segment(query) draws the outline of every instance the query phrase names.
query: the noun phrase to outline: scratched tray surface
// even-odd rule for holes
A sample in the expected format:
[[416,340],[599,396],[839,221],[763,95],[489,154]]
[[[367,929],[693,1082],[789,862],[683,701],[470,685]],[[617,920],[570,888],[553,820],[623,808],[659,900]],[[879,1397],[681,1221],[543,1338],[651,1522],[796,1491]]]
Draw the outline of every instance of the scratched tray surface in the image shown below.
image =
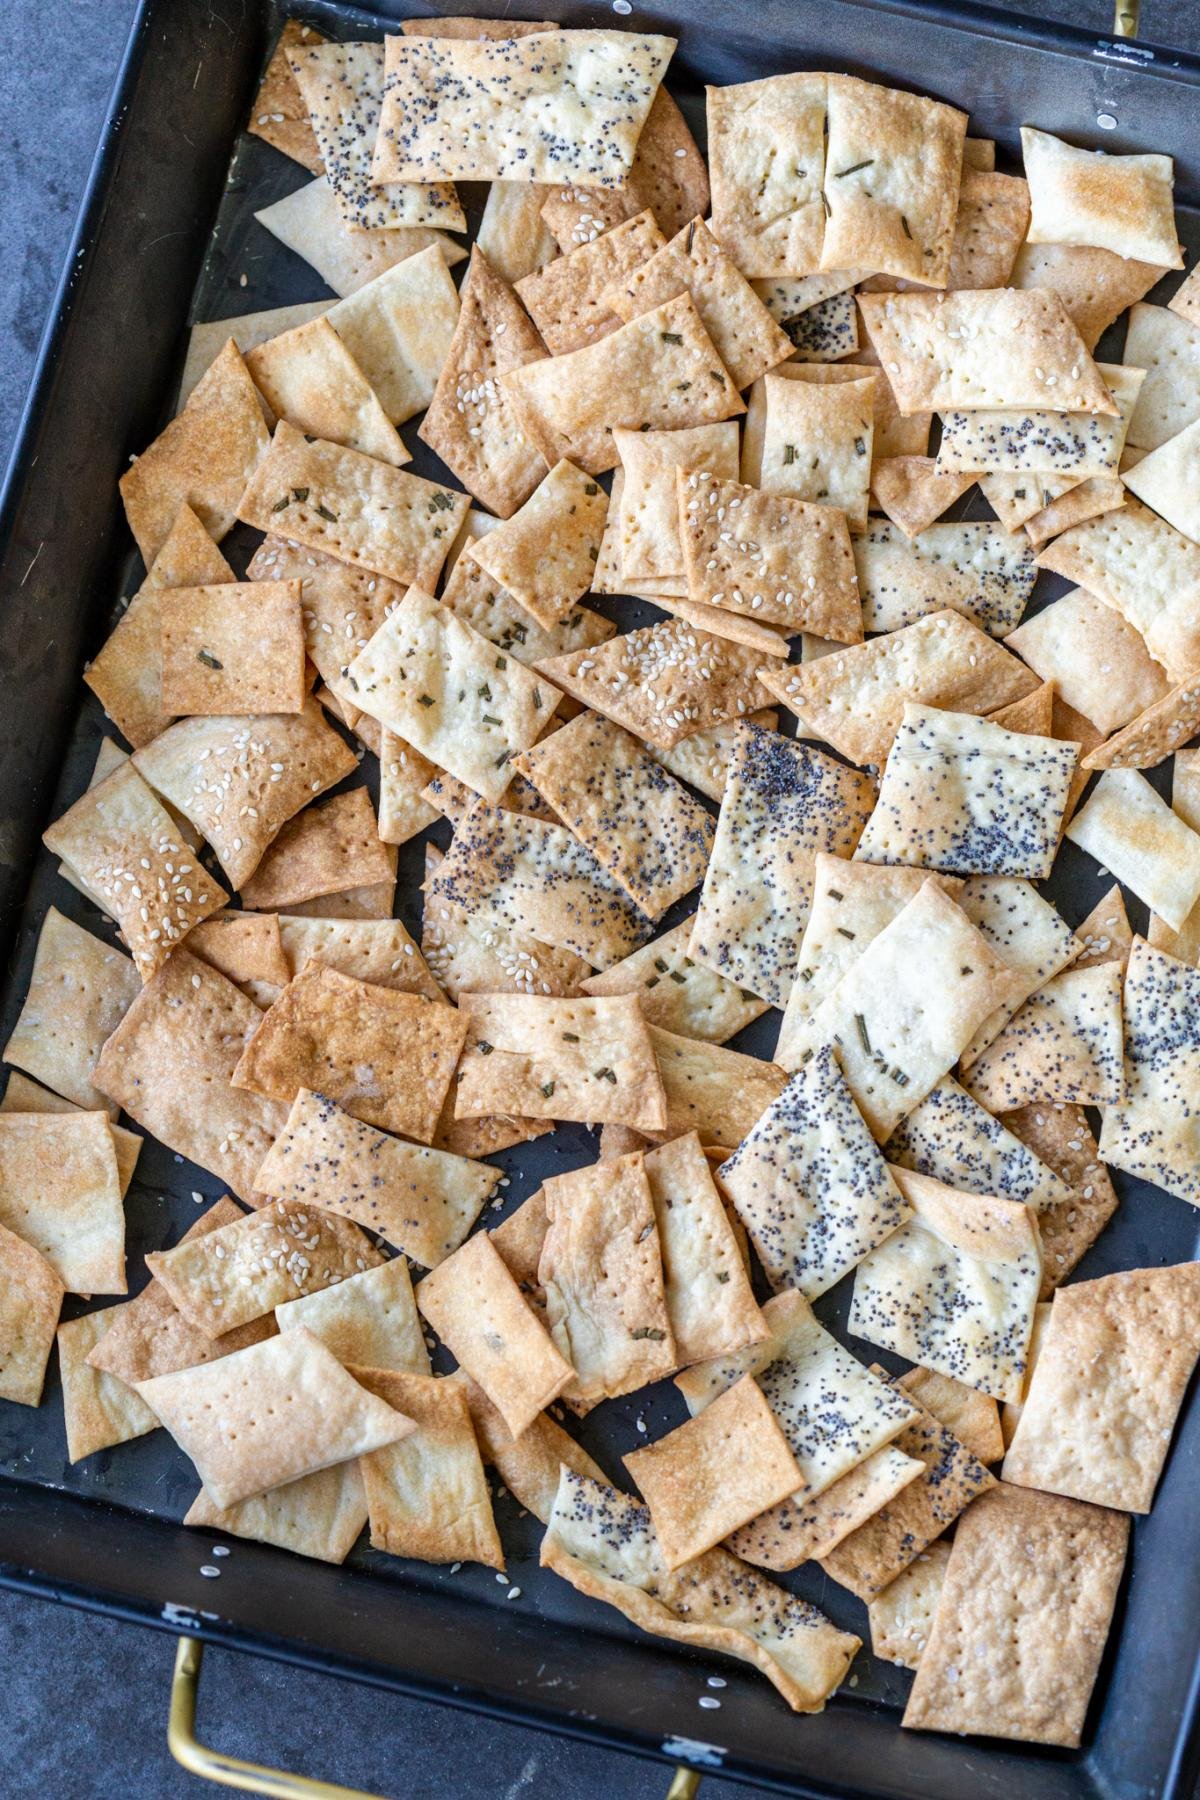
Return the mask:
[[[241,135],[233,147],[223,199],[193,297],[190,320],[207,321],[331,295],[313,270],[279,244],[252,215],[310,179],[305,171],[257,140]],[[198,1489],[193,1466],[163,1430],[69,1466],[56,1365],[52,1365],[41,1409],[0,1406],[0,1475],[169,1520],[180,1520]],[[529,1609],[546,1621],[606,1638],[638,1636],[613,1610],[585,1601],[536,1562],[541,1526],[502,1492],[496,1502],[499,1527],[510,1561],[507,1583],[477,1565],[456,1571],[376,1554],[362,1540],[347,1564],[376,1578],[501,1609]],[[213,1177],[147,1137],[127,1203],[130,1290],[144,1285],[144,1253],[173,1244],[222,1189]],[[1084,1278],[1127,1267],[1184,1260],[1200,1251],[1200,1217],[1185,1204],[1116,1172],[1122,1208],[1078,1271]],[[670,1382],[605,1405],[571,1428],[617,1482],[627,1486],[620,1457],[682,1422],[687,1412]],[[51,903],[98,935],[112,938],[111,929],[41,851],[34,868],[16,951],[6,975],[2,1026],[6,1038],[22,1002],[41,919]],[[495,1226],[547,1177],[596,1159],[599,1135],[567,1124],[552,1137],[494,1157],[508,1176],[500,1210],[485,1213],[482,1223]],[[705,59],[699,72],[677,57],[669,84],[703,143],[703,95],[700,77],[725,82],[836,57],[774,57],[759,44],[739,54],[713,40],[693,51]],[[114,735],[98,704],[81,685],[79,710],[50,817],[56,817],[87,785],[102,735]],[[1091,860],[1068,843],[1046,888],[1070,924],[1084,919],[1111,881]],[[869,1643],[864,1606],[814,1567],[779,1579]],[[863,1652],[837,1705],[874,1701],[901,1708],[910,1684],[910,1675]],[[717,1733],[718,1707],[731,1705],[748,1677],[716,1657],[697,1661],[697,1736]],[[450,840],[444,821],[400,849],[396,913],[419,936],[424,843]],[[844,1331],[853,1277],[816,1303],[816,1311],[861,1358],[907,1366]],[[1200,1456],[1200,1420],[1185,1419],[1163,1486],[1185,1485]],[[379,34],[380,22],[365,14],[314,6],[302,10],[332,36]],[[627,628],[662,616],[645,602],[595,597],[591,602]],[[733,1047],[770,1057],[780,1016],[772,1012],[732,1040]],[[414,473],[447,480],[445,467],[416,436],[416,419],[403,429]],[[239,526],[222,547],[241,575],[259,535]],[[118,610],[115,597],[98,596],[89,651],[101,644]],[[1183,209],[1178,222],[1189,251],[1200,249],[1200,214]],[[1030,610],[1036,611],[1066,587],[1056,576],[1041,576]],[[473,231],[487,190],[476,184],[461,184]],[[1131,1561],[1135,1571],[1156,1526],[1152,1520],[1137,1524]],[[1119,147],[1158,148],[1149,121],[1143,131],[1128,129]],[[1124,326],[1117,326],[1096,354],[1118,361]],[[1119,1653],[1123,1599],[1099,1687]],[[131,556],[121,594],[133,592],[142,570]],[[940,96],[974,107],[969,82]],[[196,1566],[210,1559],[209,1535],[196,1533]],[[662,922],[665,928],[695,908],[693,894]],[[369,755],[362,766],[376,798],[377,764]],[[725,1678],[723,1697],[704,1690],[710,1674]],[[222,1576],[236,1578],[237,1540]],[[1133,923],[1145,927],[1144,908],[1131,901]],[[792,735],[795,722],[785,711],[779,728]],[[65,1317],[90,1309],[69,1299]],[[978,499],[966,516],[990,516]],[[187,332],[180,332],[177,371],[181,367]],[[688,1655],[660,1642],[662,1656]],[[659,9],[650,24],[662,25],[670,15]],[[1163,300],[1177,277],[1150,298]],[[1164,769],[1151,778],[1164,787]]]

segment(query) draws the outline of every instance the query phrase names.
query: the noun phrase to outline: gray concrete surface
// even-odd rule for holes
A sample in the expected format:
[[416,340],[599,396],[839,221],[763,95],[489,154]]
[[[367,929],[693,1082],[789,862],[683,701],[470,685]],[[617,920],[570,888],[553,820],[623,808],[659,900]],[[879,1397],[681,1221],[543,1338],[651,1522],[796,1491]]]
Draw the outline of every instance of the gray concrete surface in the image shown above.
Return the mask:
[[[666,1793],[666,1775],[645,1763],[237,1655],[210,1650],[204,1674],[200,1725],[209,1740],[228,1752],[409,1800],[514,1800],[561,1794],[619,1800]],[[0,62],[0,465],[6,457],[134,8],[133,0],[2,0],[5,53]],[[214,1789],[179,1772],[166,1753],[165,1722],[174,1643],[163,1635],[0,1590],[0,1792],[6,1800],[108,1799],[113,1793],[152,1800],[197,1800]],[[1200,7],[1195,0],[1143,0],[1144,33],[1160,42],[1200,49]],[[1108,0],[1026,0],[1026,11],[1104,26],[1110,15]],[[705,1782],[705,1800],[734,1800],[751,1792],[724,1782]]]

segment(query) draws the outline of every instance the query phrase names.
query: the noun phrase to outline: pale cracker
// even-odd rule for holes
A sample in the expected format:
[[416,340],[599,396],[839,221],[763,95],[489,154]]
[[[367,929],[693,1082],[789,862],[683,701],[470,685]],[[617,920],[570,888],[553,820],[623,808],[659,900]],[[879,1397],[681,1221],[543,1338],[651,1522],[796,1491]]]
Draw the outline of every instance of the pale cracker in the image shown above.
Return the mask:
[[641,591],[648,578],[668,577],[675,583],[684,575],[685,564],[677,476],[690,469],[706,469],[716,478],[733,479],[738,473],[738,428],[733,421],[672,431],[632,431],[617,427],[613,436],[621,461],[621,485],[619,499],[614,506],[617,524],[616,551],[622,585]]
[[282,1332],[302,1325],[327,1346],[340,1362],[373,1369],[393,1369],[415,1374],[430,1374],[430,1365],[406,1258],[401,1255],[322,1290],[276,1305],[275,1318]]
[[1136,769],[1107,769],[1085,805],[1067,827],[1067,836],[1105,866],[1175,930],[1180,929],[1200,898],[1200,838],[1170,808]]
[[875,521],[853,542],[864,629],[870,632],[892,632],[947,607],[961,613],[993,637],[1004,638],[1018,624],[1036,582],[1037,568],[1029,545],[984,521],[936,524],[911,537],[891,522]]
[[442,232],[424,227],[361,231],[347,229],[328,181],[322,176],[255,214],[255,219],[279,241],[309,264],[336,294],[346,297],[382,273],[430,246],[435,246],[449,269],[465,258],[465,250]]
[[1200,492],[1197,488],[1194,471],[1200,435],[1199,419],[1147,455],[1122,477],[1125,487],[1154,510],[1157,515],[1194,542],[1200,537]]
[[[399,467],[412,459],[365,374],[327,316],[320,316],[246,352],[246,367],[273,415],[312,437],[340,444]],[[446,273],[434,247],[424,254],[433,258]]]
[[548,196],[544,185],[513,180],[491,182],[483,214],[476,236],[476,244],[496,273],[506,282],[515,283],[546,265],[558,253],[554,235],[542,217],[542,209]]
[[1071,1202],[1074,1192],[1057,1172],[951,1077],[946,1077],[898,1127],[888,1140],[884,1150],[890,1162],[966,1192],[984,1195],[999,1194],[1027,1205],[1041,1216]]
[[760,278],[805,274],[819,269],[825,229],[823,190],[827,76],[814,72],[794,72],[730,86],[707,87],[707,121],[714,235],[745,276]]
[[1129,306],[1138,311],[1137,304],[1161,277],[1163,269],[1097,248],[1062,244],[1026,244],[1020,246],[1009,280],[1012,287],[1024,290],[1043,288],[1057,292],[1088,350],[1093,351],[1105,331]]
[[0,1223],[43,1255],[69,1294],[121,1294],[126,1293],[125,1218],[110,1121],[104,1112],[62,1113],[0,1113]]
[[182,1523],[255,1541],[335,1564],[343,1563],[361,1533],[369,1515],[358,1461],[350,1461],[302,1477],[230,1507],[217,1507],[202,1487]]
[[1072,589],[1018,627],[1006,642],[1046,681],[1053,680],[1062,700],[1089,719],[1104,736],[1121,728],[1167,694],[1170,685],[1162,668],[1153,660],[1140,633],[1117,611],[1081,588]]
[[65,1290],[63,1282],[42,1253],[5,1227],[0,1226],[0,1383],[0,1398],[17,1404],[36,1407],[40,1405],[46,1368],[54,1340]]
[[765,375],[766,412],[759,486],[803,500],[842,507],[852,529],[863,530],[866,525],[873,437],[873,395],[877,377],[868,375],[857,381],[832,385],[820,385]]
[[601,486],[565,459],[553,466],[526,502],[513,516],[465,549],[464,556],[472,558],[545,629],[561,624],[590,586],[609,503]]
[[929,1638],[951,1552],[951,1545],[942,1538],[932,1543],[868,1604],[872,1654],[884,1661],[915,1670]]
[[1120,966],[1112,963],[1063,971],[1030,996],[962,1077],[967,1090],[990,1111],[1009,1110],[1038,1100],[1109,1106],[1123,1100],[1125,1088],[1122,1055]]
[[431,244],[337,302],[325,316],[368,381],[389,420],[398,425],[429,406],[452,343],[459,316],[459,297],[437,244]]
[[507,1113],[561,1120],[625,1123],[645,1132],[664,1130],[667,1123],[667,1105],[652,1046],[635,996],[626,994],[598,998],[564,999],[527,995],[463,995],[459,1007],[467,1026],[455,1102],[457,1119]]
[[669,931],[600,974],[588,976],[579,983],[582,992],[598,995],[635,993],[646,1022],[674,1034],[722,1044],[767,1010],[769,1003],[706,966],[695,962],[687,953],[693,921],[687,917]]
[[1151,1181],[1180,1198],[1200,1206],[1200,1134],[1198,1128],[1200,1089],[1200,973],[1135,938],[1123,991],[1126,1091],[1124,1102],[1105,1110],[1100,1141],[1100,1156],[1128,1173]]
[[1113,155],[1076,147],[1046,132],[1023,125],[1021,132],[1023,160],[1029,185],[1032,214],[1028,236],[1030,243],[1078,244],[1095,247],[1166,268],[1182,268],[1183,260],[1173,217],[1173,158],[1157,154]]
[[769,1329],[754,1296],[733,1228],[695,1132],[673,1140],[645,1153],[644,1165],[657,1222],[664,1274],[666,1304],[679,1363],[684,1364],[728,1354],[766,1337]]
[[553,356],[579,349],[616,329],[622,319],[609,303],[608,292],[615,284],[620,288],[640,266],[662,249],[666,241],[648,209],[575,247],[514,283],[515,290]]
[[81,1107],[109,1111],[115,1118],[117,1107],[92,1086],[92,1073],[102,1047],[140,991],[139,975],[128,958],[51,907],[43,919],[25,998],[3,1053],[4,1058]]
[[917,455],[874,459],[871,477],[871,495],[891,521],[911,539],[931,526],[974,484],[974,474],[947,473],[940,469],[934,459]]

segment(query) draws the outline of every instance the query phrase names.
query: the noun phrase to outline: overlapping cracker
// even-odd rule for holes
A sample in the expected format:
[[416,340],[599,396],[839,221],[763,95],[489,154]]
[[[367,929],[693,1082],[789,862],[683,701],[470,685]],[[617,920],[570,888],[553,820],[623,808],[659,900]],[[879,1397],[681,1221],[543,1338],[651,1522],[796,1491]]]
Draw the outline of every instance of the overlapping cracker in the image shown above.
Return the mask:
[[[459,316],[459,297],[437,244],[431,244],[336,303],[325,317],[370,385],[389,420],[398,425],[429,405],[454,338]],[[314,435],[334,437],[338,434],[320,431]]]
[[1129,306],[1138,311],[1137,304],[1161,277],[1163,270],[1157,266],[1122,257],[1103,249],[1074,245],[1025,243],[1019,248],[1009,284],[1018,289],[1050,289],[1060,297],[1088,350],[1093,351],[1104,332]]
[[866,526],[874,425],[873,396],[877,378],[874,373],[844,384],[815,384],[769,374],[764,377],[766,412],[758,485],[803,500],[842,508],[852,529],[862,531]]
[[815,1497],[804,1495],[784,1501],[732,1535],[728,1546],[748,1561],[773,1570],[790,1570],[813,1558],[824,1556],[922,1473],[922,1464],[890,1444],[873,1452]]
[[46,1367],[54,1341],[65,1290],[62,1280],[42,1253],[6,1227],[0,1225],[0,1399],[35,1408],[40,1404]]
[[916,455],[874,459],[871,477],[872,496],[891,521],[911,539],[935,523],[974,483],[975,475],[943,472],[931,457]]
[[1146,377],[1126,435],[1129,444],[1150,452],[1200,418],[1200,376],[1197,372],[1196,356],[1200,341],[1200,326],[1168,308],[1137,303],[1131,308],[1123,361],[1146,369]]
[[859,351],[860,345],[857,311],[853,294],[844,290],[810,307],[787,323],[785,330],[797,361],[819,364],[835,363]]
[[99,1451],[125,1443],[157,1428],[159,1420],[143,1400],[121,1380],[90,1365],[89,1352],[102,1340],[112,1314],[111,1310],[90,1313],[59,1325],[57,1335],[68,1461],[74,1464]]
[[305,649],[301,618],[299,581],[280,581],[171,589],[157,601],[161,624],[161,702],[165,715],[297,713],[303,708],[305,693]]
[[275,1314],[280,1330],[287,1331],[302,1325],[325,1344],[342,1364],[425,1375],[430,1374],[430,1364],[406,1258],[402,1255],[351,1276],[331,1286],[277,1305]]
[[[1122,893],[1118,883],[1114,883],[1089,914],[1075,929],[1075,936],[1085,947],[1076,961],[1075,967],[1086,967],[1098,963],[1113,961],[1119,963],[1123,971],[1127,965],[1133,939]],[[1179,784],[1179,763],[1176,767],[1176,789]],[[1175,803],[1177,809],[1182,811],[1176,794]],[[1191,819],[1185,817],[1185,822],[1191,823]]]
[[499,587],[503,588],[546,630],[554,628],[571,614],[578,599],[590,587],[609,502],[601,486],[565,459],[556,463],[521,508],[510,518],[466,548],[463,555],[474,559]]
[[733,1352],[768,1335],[768,1327],[755,1300],[735,1232],[695,1132],[673,1139],[646,1153],[644,1163],[657,1223],[664,1274],[666,1304],[679,1362],[685,1364]]
[[608,291],[615,284],[619,287],[643,264],[665,245],[665,240],[649,208],[582,243],[516,282],[515,290],[553,356],[584,347],[617,328],[621,319],[608,301]]
[[1129,767],[1106,770],[1086,803],[1067,827],[1067,836],[1105,866],[1174,929],[1181,929],[1200,897],[1200,838],[1159,796],[1142,775]]
[[805,734],[823,739],[854,763],[883,765],[909,702],[959,711],[990,712],[1030,694],[1038,684],[1035,675],[959,613],[947,610],[929,615],[911,625],[860,646],[841,648],[811,664],[759,671],[761,684],[801,719]]
[[892,632],[948,607],[963,614],[992,636],[1003,639],[1020,620],[1038,572],[1029,545],[983,521],[934,525],[911,538],[892,523],[876,522],[853,542],[865,630],[876,632]]
[[306,653],[326,683],[331,684],[345,719],[357,726],[356,712],[346,710],[354,695],[342,676],[346,665],[380,625],[388,612],[403,599],[405,589],[397,583],[275,534],[268,534],[247,566],[247,577],[251,582],[299,581]]
[[1118,468],[1127,427],[1144,380],[1144,370],[1105,362],[1095,365],[1120,409],[1116,417],[1049,409],[948,412],[943,418],[937,463],[938,471],[981,474],[1030,472],[1035,477],[1051,474],[1085,478],[1114,475]]
[[579,983],[582,992],[598,995],[629,993],[636,995],[646,1022],[674,1034],[721,1044],[767,1010],[769,1003],[687,955],[693,920],[689,918],[599,975],[588,976]]
[[[723,796],[739,720],[734,719],[688,736],[667,751],[649,744],[649,752],[661,765],[718,804]],[[746,721],[774,731],[778,724],[778,709],[762,708],[743,715]]]
[[945,1078],[897,1128],[884,1148],[888,1161],[962,1191],[984,1195],[998,1194],[1025,1204],[1041,1216],[1073,1201],[1073,1188],[1021,1138],[950,1077]]
[[854,287],[867,278],[869,271],[849,269],[813,272],[805,275],[753,280],[750,285],[776,321],[785,325],[829,299]]
[[1090,720],[1105,735],[1121,728],[1169,693],[1169,683],[1163,670],[1152,658],[1139,631],[1116,610],[1079,587],[1068,592],[1018,627],[1006,646],[1020,654],[1044,680],[1053,680],[1062,699]]
[[307,109],[288,60],[291,51],[324,41],[323,34],[296,19],[289,19],[284,23],[252,105],[247,131],[267,142],[318,176],[324,167]]
[[[412,460],[372,385],[327,315],[320,316],[282,333],[246,352],[246,367],[272,414],[310,436],[345,446],[398,467]],[[443,267],[435,248],[431,246],[425,254]]]
[[664,1131],[654,1134],[663,1142],[695,1129],[703,1146],[732,1149],[743,1139],[787,1083],[786,1073],[774,1064],[710,1043],[674,1034],[656,1026],[648,1026],[667,1100],[667,1122]]
[[1082,1107],[1068,1104],[1035,1102],[1002,1115],[1000,1124],[1024,1142],[1068,1189],[1066,1198],[1038,1213],[1043,1256],[1042,1300],[1047,1298],[1069,1275],[1117,1210],[1118,1199]]
[[1200,536],[1200,512],[1194,475],[1195,460],[1200,439],[1200,419],[1152,451],[1122,477],[1126,488],[1153,509],[1158,516],[1195,543]]
[[997,1461],[1003,1455],[1004,1443],[1000,1420],[1000,1409],[995,1399],[950,1377],[932,1370],[917,1368],[898,1379],[898,1385],[935,1419],[950,1429],[958,1440],[983,1464]]
[[395,873],[389,849],[379,840],[377,824],[366,786],[337,795],[319,807],[307,808],[284,826],[266,852],[253,876],[242,886],[243,905],[264,911],[289,910],[299,902],[379,882],[390,883]]
[[790,1081],[718,1173],[744,1224],[773,1289],[793,1288],[811,1300],[827,1290],[910,1215],[857,1108],[829,1046],[824,1046]]
[[1197,1129],[1197,1098],[1200,1094],[1200,1032],[1197,1028],[1200,973],[1135,938],[1128,966],[1124,992],[1126,1098],[1105,1111],[1099,1151],[1106,1162],[1160,1185],[1178,1197],[1200,1206],[1200,1148]]
[[761,80],[707,88],[707,121],[713,233],[745,276],[761,278],[802,274],[819,269],[825,229],[823,189],[827,76],[807,71],[776,75]]
[[882,1660],[915,1670],[929,1638],[951,1552],[951,1545],[942,1538],[930,1545],[879,1594],[868,1602],[872,1654]]
[[116,1113],[116,1106],[92,1086],[92,1073],[102,1047],[140,991],[139,975],[127,956],[82,929],[52,906],[43,921],[23,1006],[3,1052],[5,1061],[15,1065],[79,1106]]
[[321,177],[255,214],[255,218],[283,244],[311,265],[336,295],[348,296],[382,273],[434,244],[449,269],[462,260],[467,252],[439,230],[419,226],[377,230],[352,230],[345,225],[328,179]]
[[686,592],[685,557],[682,541],[682,509],[677,484],[677,472],[699,468],[710,470],[715,477],[736,478],[738,467],[738,431],[735,421],[663,432],[615,429],[614,438],[621,460],[621,484],[610,509],[617,525],[615,547],[620,586],[643,591],[653,597],[671,587],[672,592]]
[[669,1118],[653,1047],[635,995],[623,994],[600,998],[562,999],[520,994],[464,994],[459,1005],[467,1030],[455,1099],[455,1117],[470,1118],[506,1112],[536,1118],[624,1123],[644,1132],[664,1130]]
[[571,951],[554,948],[516,926],[503,924],[493,915],[462,906],[442,891],[434,895],[431,889],[443,857],[433,846],[426,846],[426,900],[422,923],[422,948],[429,965],[452,1002],[466,992],[524,992],[540,994],[574,994],[591,966]]
[[1023,125],[1021,133],[1023,158],[1030,190],[1032,213],[1028,237],[1031,243],[1081,244],[1168,268],[1182,268],[1183,261],[1175,226],[1173,200],[1173,161],[1168,155],[1113,155],[1073,146],[1046,132]]
[[[548,628],[541,625],[497,582],[492,579],[475,557],[463,554],[455,562],[441,596],[441,604],[503,652],[529,665],[544,657],[566,654],[600,644],[615,634],[616,626],[583,604],[572,607],[562,620]],[[467,523],[491,516],[471,513]],[[593,575],[593,587],[601,591]]]
[[466,1031],[466,1024],[452,1008],[346,976],[315,964],[298,975],[264,1016],[234,1070],[234,1085],[277,1101],[291,1102],[303,1086],[326,1095],[365,1122],[430,1144]]
[[1178,684],[1108,740],[1096,744],[1082,759],[1081,770],[1085,772],[1095,769],[1142,769],[1154,767],[1200,732],[1200,680],[1192,676]]
[[1121,1019],[1121,969],[1116,963],[1064,970],[1030,996],[964,1075],[965,1086],[978,1101],[992,1111],[1010,1110],[1036,1100],[1110,1106],[1124,1098]]
[[458,1384],[422,1373],[360,1369],[356,1371],[363,1387],[414,1422],[416,1430],[402,1441],[363,1456],[360,1466],[367,1499],[372,1547],[390,1554],[436,1563],[471,1561],[502,1571],[504,1557],[465,1393]]
[[69,1294],[124,1294],[127,1290],[125,1270],[125,1223],[120,1182],[109,1119],[104,1112],[0,1113],[0,1224],[36,1249],[49,1264]]
[[517,1502],[543,1523],[549,1523],[562,1468],[599,1483],[606,1479],[601,1468],[590,1456],[549,1414],[541,1413],[516,1439],[511,1435],[500,1414],[477,1383],[460,1371],[448,1379],[463,1385],[481,1455],[486,1463],[493,1466]]
[[420,993],[433,1000],[441,999],[441,990],[431,974],[421,952],[400,920],[337,920],[283,915],[279,921],[280,938],[291,976],[297,975],[314,960],[362,981],[403,992]]
[[984,1021],[962,1052],[961,1067],[968,1070],[1028,996],[1076,960],[1081,944],[1050,904],[1025,879],[1005,877],[975,877],[965,882],[958,898],[963,910],[1017,979],[1002,1004]]
[[544,185],[513,180],[491,182],[475,242],[496,273],[506,282],[515,283],[546,265],[557,253],[555,236],[541,215],[548,193]]
[[[771,373],[783,379],[824,386],[841,385],[874,376],[873,413],[873,464],[883,458],[928,454],[932,414],[925,411],[907,418],[901,415],[887,375],[876,360],[858,362],[810,363],[795,361],[777,366]],[[765,383],[756,381],[749,394],[743,433],[742,481],[756,485],[760,477],[766,412]]]
[[1043,880],[1050,873],[1060,836],[1078,746],[1007,729],[975,715],[907,705],[880,781],[879,798],[855,853],[865,860],[901,863],[961,875],[1003,875]]
[[358,1461],[350,1461],[300,1478],[226,1508],[218,1507],[202,1487],[182,1523],[263,1543],[335,1564],[344,1562],[367,1521],[368,1510]]
[[1002,1400],[1020,1398],[1028,1346],[1041,1278],[1041,1257],[1035,1216],[1026,1205],[1000,1197],[971,1195],[910,1171],[893,1167],[893,1177],[915,1216],[858,1265],[849,1322],[851,1332]]

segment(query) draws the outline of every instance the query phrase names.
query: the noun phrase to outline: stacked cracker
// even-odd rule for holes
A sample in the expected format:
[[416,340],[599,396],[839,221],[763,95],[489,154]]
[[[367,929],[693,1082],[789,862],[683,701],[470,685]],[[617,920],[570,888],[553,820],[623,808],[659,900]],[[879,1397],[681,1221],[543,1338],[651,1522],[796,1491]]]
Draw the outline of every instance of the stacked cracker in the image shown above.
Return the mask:
[[[35,1406],[57,1326],[71,1460],[166,1425],[204,1483],[186,1520],[340,1562],[368,1524],[377,1551],[505,1569],[485,1464],[546,1527],[541,1562],[652,1633],[754,1662],[797,1711],[820,1709],[861,1645],[773,1577],[813,1562],[867,1610],[875,1654],[917,1669],[905,1725],[1078,1744],[1123,1569],[1130,1515],[1149,1510],[1200,1340],[1200,1264],[1068,1280],[1118,1205],[1105,1162],[1200,1205],[1200,811],[1195,753],[1179,751],[1171,805],[1142,776],[1200,729],[1199,346],[1191,276],[1168,309],[1140,303],[1177,253],[1168,158],[1097,156],[1027,130],[1024,179],[1001,173],[956,108],[835,73],[804,72],[708,91],[709,167],[662,83],[673,39],[469,20],[413,21],[385,43],[334,43],[289,24],[271,61],[250,128],[318,178],[258,217],[339,296],[195,328],[177,416],[120,483],[147,573],[86,679],[133,754],[105,738],[92,783],[45,835],[99,930],[51,910],[42,926],[0,1119],[0,1396]],[[124,1303],[58,1322],[64,1294],[126,1294],[123,1203],[141,1144],[117,1110],[228,1187]],[[642,1499],[611,1482],[566,1425],[672,1376],[680,1422],[623,1459]],[[599,1149],[478,1229],[505,1176],[490,1157],[573,1123],[600,1129]],[[1073,929],[1041,890],[1067,837],[1152,911],[1148,940],[1132,933],[1118,885]],[[420,945],[395,916],[398,848],[429,830]],[[454,285],[460,178],[491,183],[462,289]],[[886,1367],[850,1350],[813,1308],[852,1283],[848,1332],[892,1358]],[[415,476],[399,427],[417,416],[449,479]],[[773,1061],[728,1044],[772,1008],[781,1014]],[[217,546],[238,520],[262,534],[242,582]],[[1133,304],[1124,362],[1093,360],[1100,333]],[[1023,620],[1040,567],[1080,584]],[[995,518],[944,520],[978,482]],[[593,594],[645,602],[620,633]],[[432,1373],[433,1334],[458,1367]]]

